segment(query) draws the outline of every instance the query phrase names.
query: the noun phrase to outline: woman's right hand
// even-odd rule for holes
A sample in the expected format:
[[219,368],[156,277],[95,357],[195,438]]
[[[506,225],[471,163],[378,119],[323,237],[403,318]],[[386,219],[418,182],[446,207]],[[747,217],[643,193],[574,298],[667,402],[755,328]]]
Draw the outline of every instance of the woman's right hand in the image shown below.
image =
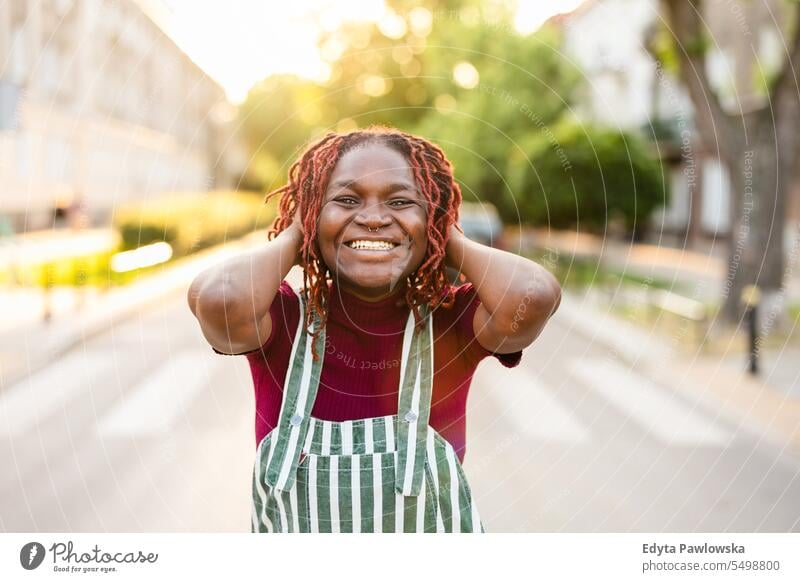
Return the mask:
[[294,264],[298,266],[301,262],[301,249],[305,237],[301,217],[299,203],[297,206],[293,216],[293,221],[287,228],[287,230],[291,230],[293,235],[293,239],[296,245],[296,255]]

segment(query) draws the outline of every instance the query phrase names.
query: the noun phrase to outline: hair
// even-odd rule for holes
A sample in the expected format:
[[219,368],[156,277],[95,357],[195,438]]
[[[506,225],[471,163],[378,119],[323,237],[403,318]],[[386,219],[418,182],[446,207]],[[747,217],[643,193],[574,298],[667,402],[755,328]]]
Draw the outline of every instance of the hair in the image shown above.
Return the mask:
[[339,160],[349,151],[372,144],[384,145],[402,154],[411,166],[418,190],[427,202],[427,252],[417,270],[408,277],[405,292],[397,302],[407,304],[414,313],[415,327],[422,325],[421,305],[426,305],[432,310],[439,306],[450,309],[454,303],[454,291],[446,276],[444,259],[450,225],[457,224],[458,212],[462,199],[461,190],[454,177],[452,164],[438,146],[423,138],[383,126],[371,126],[365,129],[344,133],[328,133],[318,140],[310,144],[290,168],[286,185],[267,194],[264,202],[280,194],[279,213],[268,232],[268,240],[272,240],[292,224],[295,211],[299,208],[304,238],[300,251],[304,277],[303,295],[309,309],[305,309],[305,323],[307,330],[316,313],[320,323],[310,332],[313,337],[312,354],[317,359],[316,345],[319,329],[327,322],[329,299],[328,277],[331,273],[323,260],[317,240],[318,218],[330,178]]

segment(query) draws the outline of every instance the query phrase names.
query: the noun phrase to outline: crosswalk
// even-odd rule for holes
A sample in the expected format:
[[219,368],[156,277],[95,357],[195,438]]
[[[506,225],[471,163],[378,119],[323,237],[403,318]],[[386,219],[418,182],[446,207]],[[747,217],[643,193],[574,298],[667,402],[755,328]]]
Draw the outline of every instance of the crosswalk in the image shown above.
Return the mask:
[[[211,379],[226,362],[209,350],[189,349],[178,352],[150,371],[135,385],[123,388],[121,399],[97,420],[98,433],[104,436],[143,436],[166,433],[175,425],[204,390],[208,389]],[[75,351],[48,367],[15,384],[0,395],[0,436],[16,437],[32,430],[65,409],[71,402],[94,393],[110,390],[119,390],[115,367],[116,361],[112,350]],[[84,423],[86,419],[67,420]]]
[[[566,397],[566,388],[578,383],[607,404],[610,410],[624,417],[626,424],[666,446],[683,447],[689,446],[726,447],[735,434],[710,414],[619,362],[599,357],[567,358],[559,363],[562,373],[558,385],[548,383],[526,362],[513,369],[505,368],[493,358],[486,358],[477,369],[473,380],[471,400],[490,397],[499,417],[514,435],[535,442],[562,445],[591,445],[599,439],[614,437],[577,414],[574,403]],[[193,348],[180,351],[149,371],[135,384],[126,388],[96,421],[98,434],[104,438],[166,435],[185,419],[192,404],[202,400],[223,367],[231,365],[234,360],[215,355],[209,350]],[[20,435],[60,410],[72,400],[112,385],[114,359],[109,352],[74,353],[0,394],[0,434]]]
[[63,410],[65,405],[82,394],[100,388],[100,382],[105,380],[112,374],[114,363],[113,353],[110,349],[103,351],[76,351],[59,360],[52,365],[18,382],[4,391],[0,397],[0,435],[16,436],[32,429],[39,423]]
[[733,434],[695,406],[688,405],[675,396],[629,368],[609,358],[583,358],[573,360],[570,364],[571,373],[625,414],[649,436],[671,446],[726,446],[730,441]]
[[547,442],[570,443],[583,443],[589,438],[589,431],[580,424],[568,407],[559,401],[557,391],[545,384],[531,371],[523,365],[510,369],[501,365],[493,358],[486,358],[476,370],[471,390],[481,391],[481,386],[492,387],[492,396],[498,399],[499,417],[515,430],[530,438]]
[[565,374],[557,385],[549,385],[538,375],[524,364],[512,369],[505,368],[493,358],[486,358],[476,370],[472,390],[481,391],[480,385],[487,387],[491,398],[495,399],[499,416],[515,435],[522,435],[543,443],[578,445],[597,442],[603,438],[613,438],[615,434],[602,434],[600,429],[579,417],[564,395],[566,388],[577,383],[587,388],[615,412],[624,417],[629,425],[664,446],[681,447],[727,447],[735,433],[698,406],[685,401],[675,394],[621,363],[604,357],[568,358],[563,364]]
[[133,436],[164,435],[174,427],[187,412],[191,405],[208,386],[217,369],[222,365],[221,356],[216,356],[208,350],[185,350],[173,356],[134,386],[116,406],[103,417],[98,426],[99,433],[104,436]]

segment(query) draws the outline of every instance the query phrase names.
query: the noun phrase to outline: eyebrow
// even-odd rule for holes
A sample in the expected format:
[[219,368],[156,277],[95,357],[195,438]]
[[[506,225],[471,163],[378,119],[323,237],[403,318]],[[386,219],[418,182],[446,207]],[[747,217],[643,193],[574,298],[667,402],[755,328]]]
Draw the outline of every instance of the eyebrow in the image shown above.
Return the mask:
[[[399,191],[406,190],[417,191],[416,187],[406,182],[393,182],[383,189],[385,194],[391,194]],[[337,190],[343,188],[351,188],[357,190],[361,188],[360,183],[354,179],[352,180],[340,180],[333,183],[329,186],[329,190]]]

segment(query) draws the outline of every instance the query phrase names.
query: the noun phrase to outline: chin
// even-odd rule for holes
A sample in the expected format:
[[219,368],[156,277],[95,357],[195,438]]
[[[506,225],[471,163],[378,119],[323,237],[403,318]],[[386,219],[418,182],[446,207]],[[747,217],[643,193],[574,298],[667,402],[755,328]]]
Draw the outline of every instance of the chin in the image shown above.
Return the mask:
[[394,290],[398,285],[402,284],[406,277],[402,276],[398,277],[394,277],[384,274],[377,274],[373,275],[366,275],[354,277],[346,277],[347,284],[352,287],[373,290],[381,292]]

